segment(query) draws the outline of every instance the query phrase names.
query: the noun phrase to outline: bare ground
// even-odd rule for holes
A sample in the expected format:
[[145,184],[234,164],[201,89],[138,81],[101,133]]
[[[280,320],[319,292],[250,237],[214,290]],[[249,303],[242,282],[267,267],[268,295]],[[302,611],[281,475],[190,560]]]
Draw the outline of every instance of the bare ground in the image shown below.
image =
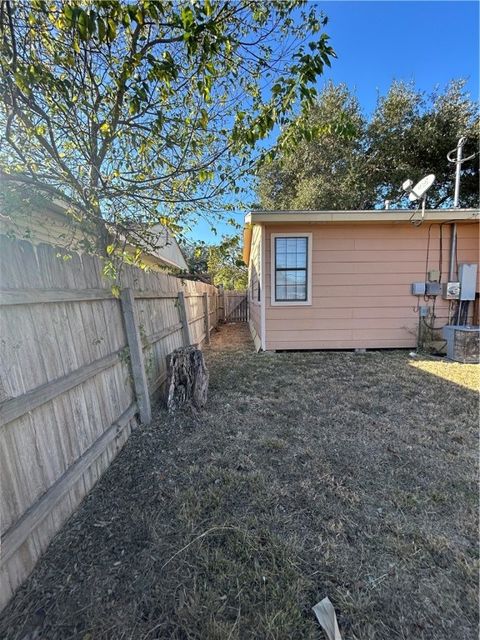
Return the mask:
[[52,544],[32,575],[0,617],[0,638],[24,638],[26,630],[37,623],[37,637],[49,639],[155,639],[318,639],[323,637],[310,608],[327,594],[334,603],[344,639],[472,640],[478,638],[477,601],[477,473],[478,367],[455,366],[432,360],[412,361],[406,352],[254,354],[241,326],[229,326],[218,333],[207,356],[211,377],[209,407],[198,415],[187,410],[172,417],[159,410],[152,426],[136,431],[107,473]]

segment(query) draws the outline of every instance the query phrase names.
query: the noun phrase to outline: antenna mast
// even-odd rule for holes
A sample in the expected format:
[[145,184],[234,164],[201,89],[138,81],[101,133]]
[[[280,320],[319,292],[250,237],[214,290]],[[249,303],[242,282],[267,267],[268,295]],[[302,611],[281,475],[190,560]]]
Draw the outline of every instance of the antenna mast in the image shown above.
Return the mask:
[[[461,137],[458,141],[456,149],[451,150],[447,155],[448,162],[455,163],[456,167],[455,185],[454,194],[454,199],[453,208],[459,208],[460,179],[461,177],[461,165],[465,162],[474,158],[475,153],[467,157],[463,158],[463,149],[466,142],[466,137]],[[456,150],[456,159],[452,158]]]

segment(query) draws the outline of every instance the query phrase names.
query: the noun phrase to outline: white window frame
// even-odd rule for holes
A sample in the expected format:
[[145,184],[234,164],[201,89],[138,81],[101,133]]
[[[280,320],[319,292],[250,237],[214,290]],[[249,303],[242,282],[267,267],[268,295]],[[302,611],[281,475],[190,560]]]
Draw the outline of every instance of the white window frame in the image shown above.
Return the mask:
[[[312,306],[312,263],[313,245],[312,247],[313,233],[298,232],[300,233],[288,232],[290,233],[271,233],[271,306]],[[275,298],[275,278],[276,274],[275,265],[275,240],[278,238],[289,238],[287,237],[307,238],[307,299],[303,301],[294,300],[290,301],[277,301]]]

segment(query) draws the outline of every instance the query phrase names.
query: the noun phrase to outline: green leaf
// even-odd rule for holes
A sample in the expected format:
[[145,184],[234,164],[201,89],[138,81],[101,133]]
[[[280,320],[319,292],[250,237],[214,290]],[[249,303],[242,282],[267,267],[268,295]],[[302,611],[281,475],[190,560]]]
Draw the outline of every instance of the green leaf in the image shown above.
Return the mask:
[[112,41],[115,40],[117,28],[117,24],[113,18],[109,18],[107,24],[107,37],[110,42],[114,42]]
[[100,43],[104,41],[105,40],[106,32],[106,27],[104,19],[102,17],[98,16],[97,20],[98,34],[98,38]]
[[184,6],[181,11],[180,17],[183,27],[186,32],[190,31],[191,28],[194,23],[194,16],[192,10],[189,6]]
[[207,111],[204,109],[201,110],[201,115],[199,119],[199,121],[201,125],[204,129],[206,129],[209,121],[209,119]]
[[84,41],[88,40],[89,35],[88,28],[88,18],[87,14],[85,10],[79,9],[79,12],[77,20],[77,25],[78,31],[80,38]]

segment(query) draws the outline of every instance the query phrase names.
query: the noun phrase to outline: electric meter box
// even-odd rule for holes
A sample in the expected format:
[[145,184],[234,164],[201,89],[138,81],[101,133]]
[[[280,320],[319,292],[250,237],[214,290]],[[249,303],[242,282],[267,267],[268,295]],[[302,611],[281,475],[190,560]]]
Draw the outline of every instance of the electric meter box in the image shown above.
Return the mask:
[[425,294],[425,283],[423,282],[416,282],[411,284],[411,291],[412,295],[421,296]]
[[443,298],[448,300],[459,299],[460,293],[460,282],[448,282],[443,284],[443,288],[442,295]]
[[478,265],[474,263],[464,263],[458,265],[458,273],[460,284],[460,300],[466,301],[471,300],[475,300],[477,280]]
[[442,285],[438,282],[427,282],[426,285],[426,295],[429,296],[434,296],[441,295],[442,293]]

